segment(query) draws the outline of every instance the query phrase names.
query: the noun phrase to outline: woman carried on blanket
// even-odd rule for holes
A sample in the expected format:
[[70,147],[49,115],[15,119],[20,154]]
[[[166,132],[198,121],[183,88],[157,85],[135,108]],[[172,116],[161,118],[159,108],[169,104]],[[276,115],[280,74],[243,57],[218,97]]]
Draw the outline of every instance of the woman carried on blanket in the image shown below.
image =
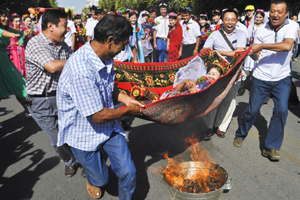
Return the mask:
[[175,80],[173,90],[171,90],[164,92],[160,98],[160,99],[164,99],[167,98],[184,94],[194,93],[204,89],[208,87],[209,85],[213,83],[222,75],[223,75],[223,69],[220,65],[216,64],[210,64],[207,68],[207,72],[206,76],[202,76],[196,79],[192,77],[188,77],[185,79],[183,81],[181,77],[181,81],[178,85]]

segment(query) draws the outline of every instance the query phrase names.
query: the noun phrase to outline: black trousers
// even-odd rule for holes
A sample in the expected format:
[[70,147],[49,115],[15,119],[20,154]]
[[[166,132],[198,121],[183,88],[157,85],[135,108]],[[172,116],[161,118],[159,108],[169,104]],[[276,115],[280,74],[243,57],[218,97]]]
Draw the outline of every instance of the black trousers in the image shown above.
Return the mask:
[[182,54],[180,60],[182,60],[190,57],[193,56],[193,52],[196,46],[196,44],[189,44],[187,45],[183,45],[182,50]]

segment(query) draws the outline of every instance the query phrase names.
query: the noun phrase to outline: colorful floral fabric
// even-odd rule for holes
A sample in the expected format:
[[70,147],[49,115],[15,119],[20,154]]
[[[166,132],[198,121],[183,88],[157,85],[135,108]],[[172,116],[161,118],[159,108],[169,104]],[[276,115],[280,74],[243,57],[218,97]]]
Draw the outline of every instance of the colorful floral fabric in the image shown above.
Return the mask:
[[[214,51],[207,49],[195,56],[200,56],[204,61],[206,66],[210,63],[217,63],[224,66],[225,74],[214,83],[196,93],[180,95],[156,101],[145,106],[143,110],[143,115],[141,118],[169,125],[174,125],[193,118],[201,117],[206,115],[220,104],[240,75],[241,69],[241,64],[251,48],[246,51],[241,51],[236,53],[230,64],[222,58]],[[133,97],[138,97],[138,99],[151,100],[156,100],[166,91],[172,89],[175,75],[179,68],[184,66],[195,57],[191,57],[182,61],[170,63],[151,63],[139,64],[116,62],[114,64],[114,69],[116,72],[116,77],[115,84],[121,91],[126,93]],[[148,95],[146,99],[146,92],[150,93],[153,95]]]

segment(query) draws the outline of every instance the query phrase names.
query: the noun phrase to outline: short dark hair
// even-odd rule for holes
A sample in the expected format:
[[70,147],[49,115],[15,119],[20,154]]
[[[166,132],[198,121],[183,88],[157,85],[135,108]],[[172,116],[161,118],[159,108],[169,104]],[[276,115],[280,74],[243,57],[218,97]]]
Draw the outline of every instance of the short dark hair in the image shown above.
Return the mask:
[[234,9],[228,8],[230,9],[224,9],[222,12],[222,20],[223,20],[226,13],[233,12],[238,20],[238,14]]
[[270,3],[270,7],[272,3],[273,4],[278,4],[285,3],[286,5],[286,12],[289,12],[289,3],[288,5],[287,1],[283,0],[271,0]]
[[129,21],[127,20],[123,17],[119,15],[106,15],[98,22],[94,30],[94,38],[97,42],[102,43],[106,41],[108,37],[113,36],[113,40],[115,44],[117,44],[122,41],[124,41],[129,38],[132,34],[133,33],[132,28]]
[[42,30],[46,30],[48,26],[49,21],[57,26],[58,26],[60,19],[63,18],[67,19],[68,18],[68,14],[63,11],[65,10],[59,9],[52,9],[50,10],[46,10],[44,14],[42,16]]
[[96,16],[98,14],[105,14],[105,12],[101,7],[99,10],[98,8],[95,12]]

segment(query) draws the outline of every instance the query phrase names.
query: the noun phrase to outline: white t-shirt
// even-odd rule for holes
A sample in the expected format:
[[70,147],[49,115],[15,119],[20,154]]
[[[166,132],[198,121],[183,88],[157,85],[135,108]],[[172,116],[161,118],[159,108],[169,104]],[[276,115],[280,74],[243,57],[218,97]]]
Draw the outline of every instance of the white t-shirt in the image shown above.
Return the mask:
[[155,23],[158,24],[154,26],[153,29],[157,31],[156,33],[156,37],[167,39],[168,34],[169,30],[169,17],[164,18],[161,16],[155,18]]
[[235,27],[237,27],[235,28],[242,31],[246,34],[247,38],[251,37],[248,35],[248,31],[246,26],[240,22],[238,21]]
[[94,36],[94,29],[98,22],[98,20],[96,19],[91,18],[89,19],[88,19],[85,27],[86,31],[86,36],[91,37],[93,40]]
[[65,40],[64,40],[70,48],[72,45],[72,34],[76,33],[76,29],[73,21],[69,20],[68,21],[67,27],[68,31],[65,35]]
[[[290,75],[291,70],[290,69],[290,63],[292,47],[290,51],[283,51],[279,52],[268,50],[264,50],[266,49],[261,50],[260,56],[258,60],[258,64],[254,69],[253,76],[258,79],[265,81],[277,81],[282,79]],[[291,20],[286,20],[284,26],[276,33],[270,29],[269,24],[266,24],[259,27],[255,35],[254,44],[269,43],[269,44],[282,42],[288,38],[296,40],[297,36],[298,28],[298,24]]]
[[184,23],[184,20],[181,20],[180,23],[182,27],[183,36],[183,40],[182,45],[195,44],[198,36],[199,38],[201,35],[200,28],[199,24],[192,19],[190,19],[188,23]]

